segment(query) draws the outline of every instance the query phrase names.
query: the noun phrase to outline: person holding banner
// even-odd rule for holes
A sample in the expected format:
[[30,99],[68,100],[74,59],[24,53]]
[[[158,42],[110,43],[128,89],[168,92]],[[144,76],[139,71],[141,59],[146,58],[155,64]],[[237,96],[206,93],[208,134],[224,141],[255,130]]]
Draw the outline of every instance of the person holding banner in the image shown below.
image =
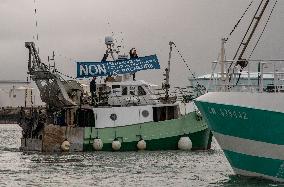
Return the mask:
[[[137,59],[138,57],[137,53],[135,48],[132,48],[129,53],[130,55],[130,59]],[[131,74],[133,75],[133,81],[135,81],[135,73]]]
[[90,89],[92,100],[92,105],[95,105],[96,89],[96,78],[95,75],[90,83]]
[[[116,61],[107,61],[101,62],[103,61],[95,62],[77,62],[77,78],[85,78],[97,76],[109,76],[121,74],[132,74],[137,72],[138,71],[152,69],[160,69],[160,67],[158,59],[156,55],[152,55],[143,57],[138,57],[137,53],[135,51],[133,55],[131,52],[131,58],[129,59],[120,60]],[[132,64],[132,67],[129,67],[130,64]]]
[[106,62],[108,57],[108,53],[106,52],[103,57],[101,61],[102,62]]

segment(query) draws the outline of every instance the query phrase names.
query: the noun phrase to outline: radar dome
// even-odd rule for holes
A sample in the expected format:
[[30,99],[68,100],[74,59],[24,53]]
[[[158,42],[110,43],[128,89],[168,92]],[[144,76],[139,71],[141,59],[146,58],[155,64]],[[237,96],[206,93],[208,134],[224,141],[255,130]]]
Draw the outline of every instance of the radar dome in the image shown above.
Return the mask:
[[105,39],[105,44],[108,45],[112,45],[113,43],[113,38],[110,36],[106,36]]

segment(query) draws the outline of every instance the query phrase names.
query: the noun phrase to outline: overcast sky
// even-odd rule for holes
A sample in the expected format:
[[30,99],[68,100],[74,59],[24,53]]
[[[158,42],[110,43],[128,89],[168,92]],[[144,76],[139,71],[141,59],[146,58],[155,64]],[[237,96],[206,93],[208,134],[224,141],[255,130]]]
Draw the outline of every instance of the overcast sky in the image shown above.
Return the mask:
[[[75,76],[76,68],[74,61],[100,61],[105,50],[104,37],[113,33],[115,38],[123,45],[126,53],[135,46],[140,56],[156,54],[159,58],[162,69],[166,67],[169,50],[168,41],[174,41],[194,72],[198,75],[209,73],[211,66],[210,62],[216,60],[220,47],[220,38],[227,36],[250,2],[249,0],[122,0],[34,0],[14,0],[0,0],[0,79],[25,79],[27,70],[28,51],[24,46],[24,41],[32,41],[36,32],[40,35],[37,44],[40,49],[40,56],[44,62],[54,49],[58,66],[62,72]],[[278,58],[284,59],[283,46],[284,36],[284,2],[280,1],[272,17],[265,34],[255,54],[256,58]],[[171,82],[176,85],[186,85],[189,73],[174,50],[173,57]],[[228,58],[232,58],[232,54],[240,40],[240,34],[245,30],[247,21],[243,21],[238,31],[227,45]],[[162,70],[139,72],[138,77],[157,84],[162,80]],[[38,28],[35,27],[35,20],[38,20]],[[37,10],[37,18],[34,12],[35,6]],[[256,4],[252,5],[253,11]]]

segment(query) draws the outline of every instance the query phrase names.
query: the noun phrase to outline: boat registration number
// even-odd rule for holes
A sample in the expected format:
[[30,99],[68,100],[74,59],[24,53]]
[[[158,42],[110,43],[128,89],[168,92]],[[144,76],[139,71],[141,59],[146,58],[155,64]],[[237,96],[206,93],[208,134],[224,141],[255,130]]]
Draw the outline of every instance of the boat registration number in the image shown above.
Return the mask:
[[246,112],[243,112],[234,110],[218,108],[218,109],[212,107],[208,107],[208,110],[211,115],[220,115],[218,116],[233,118],[247,120],[248,118],[248,116]]

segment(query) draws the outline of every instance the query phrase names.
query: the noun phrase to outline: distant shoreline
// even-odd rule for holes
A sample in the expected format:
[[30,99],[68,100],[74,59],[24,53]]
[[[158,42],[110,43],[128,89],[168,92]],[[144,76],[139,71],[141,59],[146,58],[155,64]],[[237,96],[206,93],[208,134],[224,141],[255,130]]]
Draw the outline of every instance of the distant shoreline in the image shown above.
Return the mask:
[[10,121],[4,120],[0,120],[0,125],[7,125],[18,124],[18,122]]

